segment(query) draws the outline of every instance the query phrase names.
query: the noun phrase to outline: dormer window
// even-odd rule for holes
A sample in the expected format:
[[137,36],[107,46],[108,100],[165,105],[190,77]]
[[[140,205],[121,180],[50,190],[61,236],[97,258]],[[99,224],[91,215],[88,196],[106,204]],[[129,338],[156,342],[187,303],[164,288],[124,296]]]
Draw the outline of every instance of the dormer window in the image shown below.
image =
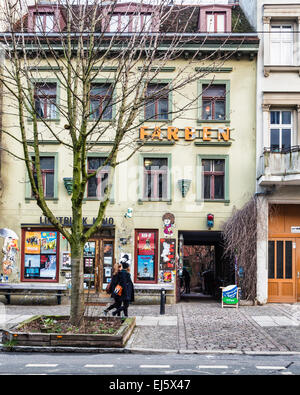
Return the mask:
[[206,33],[222,33],[231,32],[232,24],[231,18],[232,12],[230,5],[209,5],[200,7],[199,22],[199,31]]
[[109,31],[110,32],[147,32],[152,31],[152,14],[124,14],[120,13],[118,14],[114,14],[110,16]]
[[55,18],[54,13],[39,13],[34,15],[35,23],[35,31],[38,32],[42,32],[46,33],[53,32],[54,30],[54,22]]

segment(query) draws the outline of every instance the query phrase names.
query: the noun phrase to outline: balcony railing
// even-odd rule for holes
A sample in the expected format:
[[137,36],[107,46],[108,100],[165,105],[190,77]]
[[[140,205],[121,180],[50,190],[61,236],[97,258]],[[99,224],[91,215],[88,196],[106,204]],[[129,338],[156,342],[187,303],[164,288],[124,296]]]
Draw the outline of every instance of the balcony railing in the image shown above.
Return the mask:
[[276,151],[270,148],[264,148],[263,155],[260,156],[259,161],[257,174],[257,178],[260,185],[270,185],[274,184],[289,185],[300,185],[300,146],[293,146],[289,148]]

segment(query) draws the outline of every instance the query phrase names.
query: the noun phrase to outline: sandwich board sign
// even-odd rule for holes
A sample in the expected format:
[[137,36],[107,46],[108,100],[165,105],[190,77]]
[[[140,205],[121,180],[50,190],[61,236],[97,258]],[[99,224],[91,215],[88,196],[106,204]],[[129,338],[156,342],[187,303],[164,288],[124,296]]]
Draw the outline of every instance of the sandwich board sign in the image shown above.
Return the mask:
[[221,287],[222,291],[222,308],[225,306],[234,307],[238,308],[239,298],[239,290],[240,288],[235,285],[230,285],[226,287]]

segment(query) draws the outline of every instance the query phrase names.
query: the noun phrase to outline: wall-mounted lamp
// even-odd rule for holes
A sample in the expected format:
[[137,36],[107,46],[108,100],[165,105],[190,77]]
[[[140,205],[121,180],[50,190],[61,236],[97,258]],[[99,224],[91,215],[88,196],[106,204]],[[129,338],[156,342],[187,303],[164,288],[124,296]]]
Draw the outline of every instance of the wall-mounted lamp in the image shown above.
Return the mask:
[[185,197],[189,189],[191,184],[191,180],[189,179],[181,179],[179,180],[178,181],[178,186],[180,191],[182,195],[182,197]]
[[63,178],[64,184],[67,191],[68,195],[71,195],[73,190],[73,179],[71,178]]

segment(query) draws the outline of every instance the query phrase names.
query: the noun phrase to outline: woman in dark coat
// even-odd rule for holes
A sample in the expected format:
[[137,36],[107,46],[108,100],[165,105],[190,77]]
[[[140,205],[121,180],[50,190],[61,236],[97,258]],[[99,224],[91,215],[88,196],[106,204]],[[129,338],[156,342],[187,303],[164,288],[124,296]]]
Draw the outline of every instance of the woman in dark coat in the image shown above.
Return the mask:
[[119,284],[122,288],[122,293],[119,297],[118,295],[117,298],[118,302],[121,302],[120,306],[112,313],[114,316],[117,315],[119,316],[122,310],[126,318],[128,315],[128,309],[129,303],[134,301],[134,289],[129,270],[129,266],[128,263],[124,262],[123,264],[122,262],[122,270],[119,271],[117,277],[117,284]]
[[114,293],[114,290],[116,286],[118,283],[118,274],[119,272],[122,268],[122,266],[118,264],[114,265],[114,270],[112,275],[112,279],[111,279],[109,291],[107,291],[111,296],[114,300],[114,303],[110,305],[110,306],[103,310],[104,314],[107,315],[109,311],[116,308],[116,309],[121,307],[121,301],[120,301],[118,296]]

